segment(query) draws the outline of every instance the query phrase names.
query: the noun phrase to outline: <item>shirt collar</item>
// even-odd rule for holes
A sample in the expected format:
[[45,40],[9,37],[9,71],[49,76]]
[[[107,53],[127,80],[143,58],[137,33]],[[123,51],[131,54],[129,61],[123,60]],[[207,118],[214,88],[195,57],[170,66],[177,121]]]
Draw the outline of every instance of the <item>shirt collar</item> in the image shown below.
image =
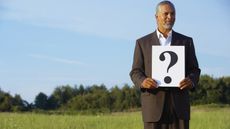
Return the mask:
[[[165,38],[161,32],[157,29],[157,35],[158,39],[163,38]],[[168,37],[167,38],[171,37],[170,38],[173,36],[172,35],[172,30],[168,33]]]

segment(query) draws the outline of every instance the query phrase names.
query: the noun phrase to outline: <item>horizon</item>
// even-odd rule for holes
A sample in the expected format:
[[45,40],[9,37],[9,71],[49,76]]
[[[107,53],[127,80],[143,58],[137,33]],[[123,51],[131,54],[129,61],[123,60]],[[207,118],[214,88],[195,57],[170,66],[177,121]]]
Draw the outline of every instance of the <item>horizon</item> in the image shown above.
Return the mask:
[[[33,1],[26,0],[16,1],[0,0],[0,33],[1,37],[0,60],[0,89],[11,94],[20,94],[21,97],[29,102],[34,101],[35,96],[40,92],[50,95],[54,88],[60,85],[82,85],[104,84],[109,88],[116,85],[121,86],[125,84],[133,85],[129,77],[129,73],[131,69],[135,43],[136,39],[153,32],[156,28],[154,15],[156,4],[161,0],[153,1],[128,0],[126,1],[105,1],[101,0],[95,1],[83,1],[79,0],[75,1],[68,0],[64,1],[45,0]],[[198,60],[202,75],[207,74],[216,78],[230,75],[230,69],[228,68],[230,64],[230,57],[229,53],[230,45],[230,40],[228,37],[228,28],[230,28],[230,17],[228,14],[228,9],[229,1],[225,0],[220,1],[212,0],[207,2],[195,0],[183,1],[173,1],[176,9],[176,20],[173,30],[182,34],[192,37],[195,45]]]

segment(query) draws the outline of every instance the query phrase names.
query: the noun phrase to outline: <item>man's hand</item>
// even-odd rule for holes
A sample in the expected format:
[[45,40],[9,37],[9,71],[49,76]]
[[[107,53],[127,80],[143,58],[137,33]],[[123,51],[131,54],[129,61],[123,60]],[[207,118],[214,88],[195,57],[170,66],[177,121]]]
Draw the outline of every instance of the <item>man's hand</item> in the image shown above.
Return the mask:
[[193,83],[190,78],[187,77],[181,81],[179,85],[179,87],[181,90],[186,89],[192,89],[193,87]]
[[142,84],[142,88],[153,89],[157,88],[158,86],[156,81],[151,78],[147,78],[142,82],[141,86]]

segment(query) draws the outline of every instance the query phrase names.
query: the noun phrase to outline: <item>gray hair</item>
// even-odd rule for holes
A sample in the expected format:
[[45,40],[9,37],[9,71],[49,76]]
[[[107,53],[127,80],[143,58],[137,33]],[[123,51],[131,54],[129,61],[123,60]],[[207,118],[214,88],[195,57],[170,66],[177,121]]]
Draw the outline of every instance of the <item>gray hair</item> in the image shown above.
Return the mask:
[[156,15],[158,13],[161,5],[167,5],[171,6],[174,10],[175,12],[175,7],[173,3],[169,1],[165,0],[163,1],[161,1],[161,2],[157,4],[156,9]]

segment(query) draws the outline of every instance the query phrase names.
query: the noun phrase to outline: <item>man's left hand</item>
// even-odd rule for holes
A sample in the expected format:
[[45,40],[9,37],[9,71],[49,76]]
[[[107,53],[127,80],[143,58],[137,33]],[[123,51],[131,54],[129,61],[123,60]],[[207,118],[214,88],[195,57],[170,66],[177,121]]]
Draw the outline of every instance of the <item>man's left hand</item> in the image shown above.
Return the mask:
[[193,87],[193,83],[190,78],[187,77],[181,81],[179,85],[179,87],[181,90],[186,89],[192,89]]

